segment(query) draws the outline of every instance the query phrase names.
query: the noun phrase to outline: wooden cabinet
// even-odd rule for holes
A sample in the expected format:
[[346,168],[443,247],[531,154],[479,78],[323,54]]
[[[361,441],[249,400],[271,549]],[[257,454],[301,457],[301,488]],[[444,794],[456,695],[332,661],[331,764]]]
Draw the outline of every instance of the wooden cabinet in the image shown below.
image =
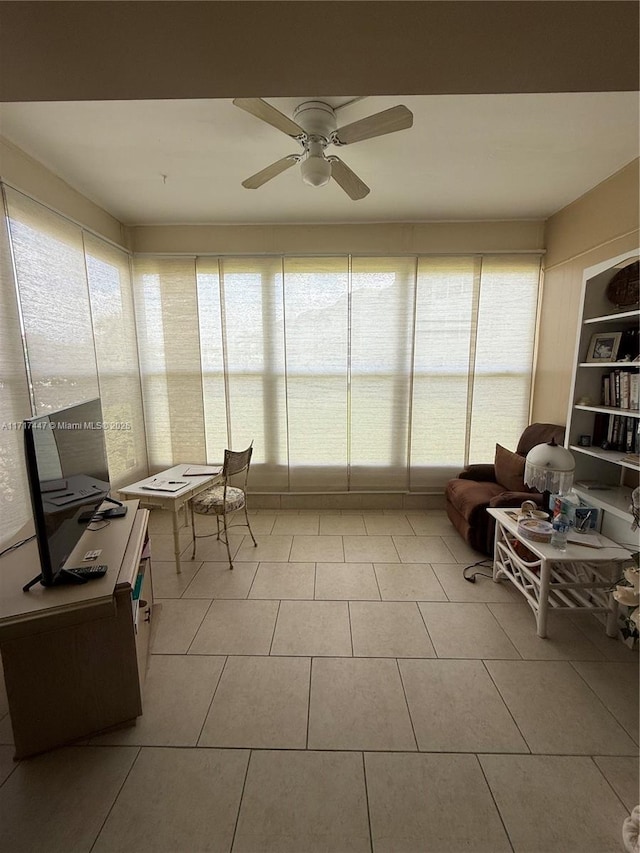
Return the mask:
[[[640,362],[632,360],[638,353],[638,325],[640,318],[638,303],[616,306],[607,295],[609,285],[615,275],[639,259],[637,250],[585,270],[582,295],[582,313],[578,331],[572,389],[567,422],[567,445],[575,456],[576,464],[574,489],[586,502],[630,524],[631,491],[638,483],[638,463],[640,418],[636,394],[632,391],[639,381]],[[592,486],[596,484],[607,488],[586,488],[587,483]]]
[[128,515],[97,531],[86,531],[71,558],[78,562],[87,550],[102,550],[100,561],[110,566],[106,575],[81,586],[34,587],[27,593],[22,591],[23,584],[38,572],[37,550],[33,541],[4,558],[0,566],[0,646],[17,759],[83,738],[135,719],[142,713],[142,690],[146,668],[153,607],[153,592],[147,528],[149,513],[130,500]]

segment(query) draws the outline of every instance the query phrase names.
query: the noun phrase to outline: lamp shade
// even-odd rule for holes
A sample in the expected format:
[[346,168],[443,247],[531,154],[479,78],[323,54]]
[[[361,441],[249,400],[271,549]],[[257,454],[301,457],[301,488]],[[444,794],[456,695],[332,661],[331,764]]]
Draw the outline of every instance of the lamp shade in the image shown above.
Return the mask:
[[552,439],[552,442],[537,445],[530,450],[526,457],[524,480],[525,484],[542,492],[547,491],[557,493],[564,493],[572,487],[575,461],[570,451],[558,445]]
[[322,156],[319,156],[310,154],[301,164],[301,171],[303,182],[314,187],[318,187],[326,185],[329,181],[331,177],[331,163]]

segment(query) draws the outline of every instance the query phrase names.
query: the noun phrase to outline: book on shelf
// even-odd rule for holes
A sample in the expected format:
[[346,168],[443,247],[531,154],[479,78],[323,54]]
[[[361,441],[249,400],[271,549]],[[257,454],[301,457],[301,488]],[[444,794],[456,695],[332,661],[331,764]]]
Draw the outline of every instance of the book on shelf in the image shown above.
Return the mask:
[[629,393],[629,407],[631,410],[638,411],[640,404],[640,375],[636,372],[630,374]]

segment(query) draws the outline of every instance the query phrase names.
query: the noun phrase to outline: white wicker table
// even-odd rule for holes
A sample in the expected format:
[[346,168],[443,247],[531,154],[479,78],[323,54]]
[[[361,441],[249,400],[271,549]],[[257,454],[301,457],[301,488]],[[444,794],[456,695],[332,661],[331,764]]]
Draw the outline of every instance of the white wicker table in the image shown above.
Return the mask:
[[[604,547],[595,548],[569,542],[565,551],[560,551],[549,544],[532,541],[522,536],[517,527],[517,511],[488,508],[488,512],[496,519],[493,572],[493,580],[497,582],[503,577],[508,578],[523,595],[536,615],[537,634],[542,638],[547,637],[547,620],[549,607],[558,612],[568,613],[583,610],[607,614],[606,633],[616,637],[618,605],[610,591],[613,583],[621,573],[620,563],[632,556],[628,550],[598,534],[597,539]],[[584,537],[587,544],[591,534],[586,533]]]

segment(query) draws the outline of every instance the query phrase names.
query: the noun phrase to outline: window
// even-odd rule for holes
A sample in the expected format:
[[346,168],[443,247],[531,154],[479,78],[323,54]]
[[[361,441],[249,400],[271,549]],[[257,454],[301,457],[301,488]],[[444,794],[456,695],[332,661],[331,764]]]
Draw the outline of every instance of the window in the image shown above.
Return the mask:
[[[263,257],[179,259],[147,258],[135,260],[141,358],[147,420],[159,423],[157,435],[151,422],[148,432],[151,456],[159,465],[206,458],[198,449],[205,443],[207,462],[220,462],[224,447],[242,448],[254,440],[252,487],[262,491],[421,491],[440,488],[465,462],[492,459],[495,441],[513,447],[528,420],[540,259],[529,254],[451,257]],[[180,343],[170,361],[166,353],[167,339]],[[170,384],[179,378],[180,395],[171,395]]]

